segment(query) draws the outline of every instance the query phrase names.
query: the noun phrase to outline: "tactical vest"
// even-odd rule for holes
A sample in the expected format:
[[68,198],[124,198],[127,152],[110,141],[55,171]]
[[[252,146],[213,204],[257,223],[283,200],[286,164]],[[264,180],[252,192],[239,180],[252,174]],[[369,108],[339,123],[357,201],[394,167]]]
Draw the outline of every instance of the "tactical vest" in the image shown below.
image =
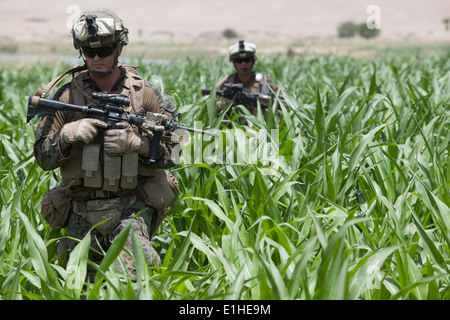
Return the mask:
[[[271,92],[270,88],[271,82],[268,78],[266,74],[262,73],[255,73],[253,80],[250,85],[251,86],[245,86],[243,90],[244,92],[253,93],[261,93],[269,95],[271,94]],[[226,83],[230,83],[235,84],[240,82],[237,77],[236,73],[226,76],[226,80],[221,82]]]
[[[150,168],[140,161],[137,152],[128,153],[121,155],[110,156],[103,151],[103,135],[100,133],[89,145],[82,142],[75,142],[72,146],[71,156],[60,168],[60,174],[62,178],[62,185],[74,187],[79,186],[113,192],[117,192],[123,189],[128,190],[136,188],[139,176],[147,177],[154,176],[156,172],[156,168]],[[136,113],[147,112],[143,108],[143,93],[145,86],[144,80],[139,76],[135,67],[121,65],[126,71],[125,81],[119,92],[112,92],[130,98],[131,104],[126,110]],[[69,84],[69,89],[61,96],[60,100],[64,102],[79,105],[86,105],[93,102],[89,96],[92,92],[92,89],[86,81],[82,81],[87,71],[84,70],[74,77]],[[80,113],[67,113],[67,122],[76,121],[84,116]],[[79,68],[73,68],[74,72],[78,72]]]
[[[254,77],[243,87],[243,92],[253,94],[258,93],[262,93],[267,95],[271,95],[271,82],[267,75],[263,73],[255,73]],[[217,90],[223,90],[226,83],[234,84],[241,83],[238,77],[237,73],[228,75],[221,79],[217,85]],[[252,114],[256,116],[257,114],[257,108],[248,104],[247,107]],[[218,110],[219,112],[223,111],[223,106],[220,101],[218,104]],[[264,117],[267,113],[267,109],[263,109]]]

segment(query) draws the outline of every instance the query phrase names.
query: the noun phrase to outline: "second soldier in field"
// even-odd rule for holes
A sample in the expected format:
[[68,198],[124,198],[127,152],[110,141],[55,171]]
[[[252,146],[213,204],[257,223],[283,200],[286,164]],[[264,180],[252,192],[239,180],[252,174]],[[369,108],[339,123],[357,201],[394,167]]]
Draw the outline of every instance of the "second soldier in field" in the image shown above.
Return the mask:
[[[266,113],[265,109],[268,102],[276,96],[282,99],[282,95],[277,85],[273,83],[267,75],[259,72],[255,72],[254,68],[257,60],[256,49],[256,45],[250,42],[244,40],[240,40],[229,48],[229,60],[233,65],[236,71],[235,73],[226,76],[219,81],[216,86],[216,90],[232,90],[237,92],[241,92],[258,96],[260,104],[263,108],[264,116]],[[240,103],[235,100],[217,96],[217,105],[218,113],[221,113],[233,100],[233,107]],[[256,100],[241,103],[254,115],[257,116],[257,105]]]

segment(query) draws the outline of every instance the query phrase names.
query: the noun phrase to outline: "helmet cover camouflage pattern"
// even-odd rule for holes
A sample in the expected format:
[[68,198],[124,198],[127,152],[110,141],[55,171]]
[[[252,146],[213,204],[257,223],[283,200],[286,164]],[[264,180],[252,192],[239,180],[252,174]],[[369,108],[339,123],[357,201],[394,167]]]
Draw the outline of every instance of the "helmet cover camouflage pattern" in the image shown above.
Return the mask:
[[231,46],[229,50],[229,55],[230,61],[232,61],[237,58],[242,58],[253,57],[255,61],[256,59],[256,45],[250,42],[244,40],[240,40],[240,41]]
[[75,49],[79,49],[82,47],[89,47],[93,48],[105,46],[110,46],[118,43],[119,42],[125,45],[128,45],[128,30],[124,25],[122,19],[119,18],[116,13],[108,9],[93,9],[82,12],[79,18],[75,23],[72,29],[73,42]]

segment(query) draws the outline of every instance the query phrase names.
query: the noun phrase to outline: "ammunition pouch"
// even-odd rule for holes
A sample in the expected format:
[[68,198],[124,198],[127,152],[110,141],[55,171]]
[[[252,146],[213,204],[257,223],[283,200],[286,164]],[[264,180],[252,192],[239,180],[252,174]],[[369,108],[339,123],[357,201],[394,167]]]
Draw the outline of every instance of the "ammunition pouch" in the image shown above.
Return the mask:
[[54,228],[62,228],[67,226],[70,212],[71,210],[71,201],[72,199],[69,192],[60,188],[59,186],[51,189],[46,193],[42,199],[41,204],[41,213],[50,226]]
[[136,191],[138,195],[143,199],[148,206],[157,209],[166,209],[174,203],[179,193],[179,186],[177,181],[175,177],[173,177],[169,171],[161,169],[156,169],[156,175],[151,177],[147,177],[139,182]]
[[156,209],[157,213],[152,220],[151,234],[153,234],[158,226],[162,223],[167,214],[166,209],[175,202],[179,194],[179,185],[176,179],[169,171],[157,168],[155,176],[145,178],[138,183],[138,187],[136,189],[137,194],[142,198],[149,207]]
[[101,145],[97,144],[86,144],[83,149],[81,163],[81,168],[83,171],[83,186],[90,188],[101,188],[108,191],[118,191],[121,189],[126,189],[128,190],[135,189],[137,185],[137,177],[139,173],[139,160],[138,153],[134,152],[111,156],[105,153],[102,162],[98,161],[101,155]]

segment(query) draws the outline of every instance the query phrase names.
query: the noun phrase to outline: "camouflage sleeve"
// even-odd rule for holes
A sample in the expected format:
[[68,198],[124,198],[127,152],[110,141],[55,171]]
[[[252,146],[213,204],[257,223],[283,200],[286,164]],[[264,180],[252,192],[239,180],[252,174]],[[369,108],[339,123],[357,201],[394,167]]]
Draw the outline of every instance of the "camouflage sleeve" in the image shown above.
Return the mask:
[[[217,96],[216,97],[216,101],[217,111],[219,115],[225,108],[227,106],[230,104],[231,100],[223,97]],[[225,83],[226,83],[230,82],[231,78],[232,75],[228,75],[224,77],[217,83],[216,88],[216,90],[224,90],[225,88]]]
[[219,80],[219,81],[216,86],[216,89],[219,90],[223,90],[225,88],[224,84],[228,82],[229,82],[229,77],[231,76],[226,76]]
[[[144,109],[149,112],[160,113],[172,117],[175,110],[175,106],[167,99],[164,96],[154,85],[148,83],[144,91]],[[150,166],[164,169],[172,167],[175,165],[172,158],[172,153],[176,143],[161,141],[159,147],[159,155],[158,159],[155,164],[145,163]]]
[[[60,131],[64,123],[62,112],[57,111],[55,115],[48,115],[41,117],[35,129],[35,141],[33,149],[36,161],[43,170],[53,170],[61,166],[71,155],[64,155],[61,151],[59,144],[59,139]],[[59,100],[60,94],[65,91],[66,87],[61,87],[52,99]]]
[[39,166],[44,170],[53,170],[61,166],[68,158],[62,154],[59,145],[59,137],[60,129],[56,131],[52,130],[54,116],[45,116],[40,119],[35,130],[35,141],[33,149],[36,160]]

